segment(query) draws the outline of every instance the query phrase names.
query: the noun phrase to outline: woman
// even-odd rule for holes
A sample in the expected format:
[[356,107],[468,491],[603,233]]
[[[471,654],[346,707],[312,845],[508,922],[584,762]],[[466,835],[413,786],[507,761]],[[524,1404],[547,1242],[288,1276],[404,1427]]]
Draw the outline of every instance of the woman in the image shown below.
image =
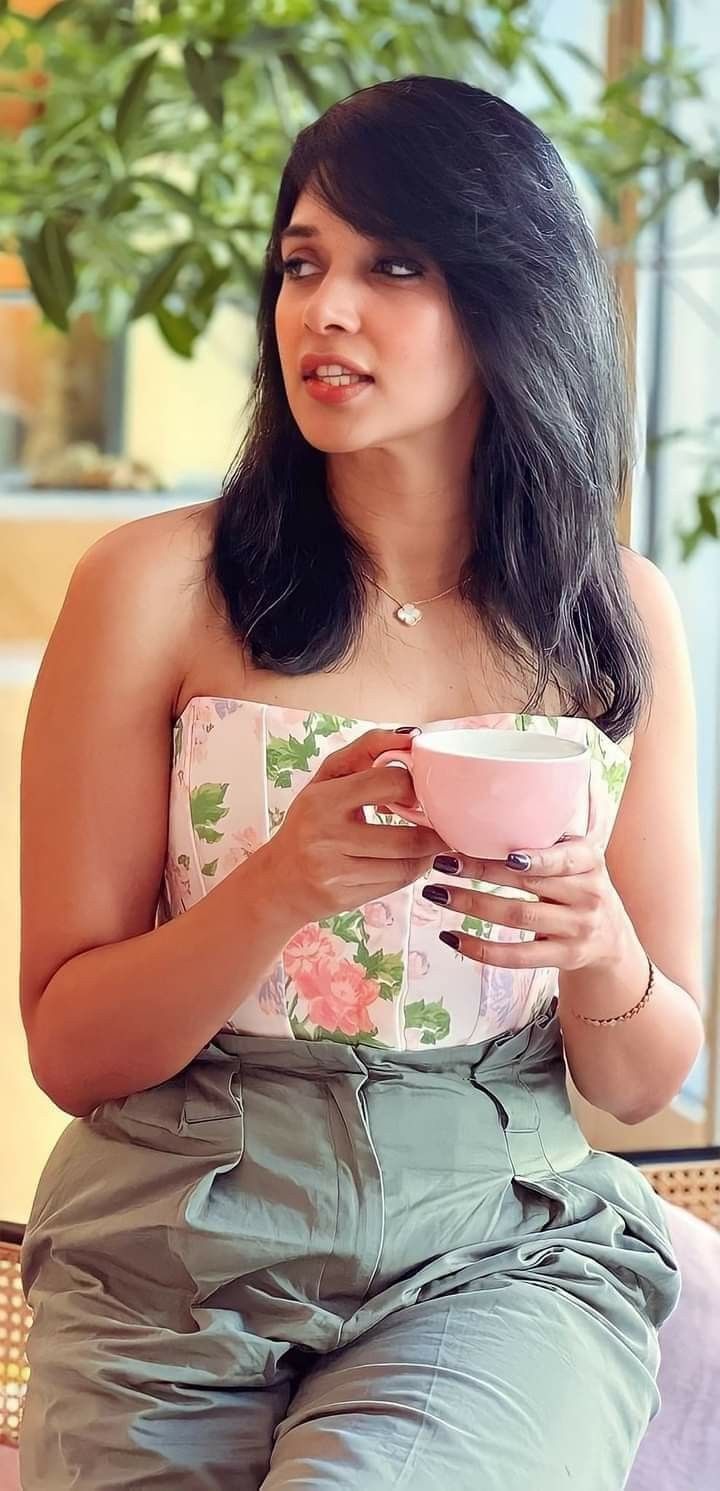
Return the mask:
[[[339,103],[299,135],[281,180],[259,306],[259,357],[244,448],[219,501],[126,524],[94,544],[76,568],[33,693],[22,756],[22,1010],[36,1081],[74,1120],[60,1137],[40,1180],[23,1250],[23,1283],[35,1313],[21,1451],[24,1491],[145,1487],[200,1491],[407,1487],[619,1491],[650,1418],[657,1412],[658,1329],[678,1300],[678,1272],[659,1202],[638,1169],[588,1146],[568,1106],[563,1055],[582,1094],[629,1124],[659,1111],[678,1090],[701,1046],[699,882],[692,688],[678,612],[658,572],[615,542],[615,511],[631,457],[631,422],[618,317],[607,277],[563,166],[543,133],[503,101],[460,82],[416,75],[369,88]],[[585,830],[542,852],[521,844],[510,863],[463,861],[433,833],[383,809],[414,802],[409,773],[373,760],[410,744],[403,716],[424,728],[511,725],[589,741],[593,757]]]

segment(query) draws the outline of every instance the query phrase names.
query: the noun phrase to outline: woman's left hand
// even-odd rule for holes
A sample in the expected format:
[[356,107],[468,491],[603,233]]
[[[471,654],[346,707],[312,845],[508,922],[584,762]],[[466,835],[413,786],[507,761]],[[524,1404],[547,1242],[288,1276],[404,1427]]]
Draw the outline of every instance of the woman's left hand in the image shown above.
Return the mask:
[[[445,874],[448,860],[459,861],[458,877],[516,888],[534,894],[538,899],[528,900],[442,884],[426,886],[421,894],[432,903],[501,926],[535,933],[535,940],[495,941],[467,933],[440,933],[441,938],[470,959],[497,967],[524,968],[549,967],[567,970],[606,968],[615,962],[632,928],[627,912],[610,879],[601,847],[587,838],[570,837],[547,849],[519,854],[521,869],[505,861],[476,859],[451,852],[433,867]],[[448,896],[447,901],[429,893],[436,889]],[[518,854],[508,858],[518,864]]]

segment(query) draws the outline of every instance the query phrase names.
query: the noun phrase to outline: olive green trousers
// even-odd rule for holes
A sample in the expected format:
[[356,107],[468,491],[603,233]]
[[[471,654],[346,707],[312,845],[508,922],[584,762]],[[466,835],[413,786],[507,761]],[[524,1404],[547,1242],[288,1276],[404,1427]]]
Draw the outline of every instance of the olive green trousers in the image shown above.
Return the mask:
[[679,1276],[660,1202],[642,1173],[623,1159],[589,1148],[569,1107],[556,1000],[545,1014],[516,1032],[470,1046],[399,1052],[362,1045],[219,1034],[184,1071],[159,1086],[102,1105],[64,1130],[41,1175],[22,1251],[23,1284],[35,1317],[27,1346],[31,1373],[22,1427],[20,1465],[24,1491],[259,1491],[561,1491],[621,1491],[649,1421],[658,1411],[659,1328],[678,1302]]

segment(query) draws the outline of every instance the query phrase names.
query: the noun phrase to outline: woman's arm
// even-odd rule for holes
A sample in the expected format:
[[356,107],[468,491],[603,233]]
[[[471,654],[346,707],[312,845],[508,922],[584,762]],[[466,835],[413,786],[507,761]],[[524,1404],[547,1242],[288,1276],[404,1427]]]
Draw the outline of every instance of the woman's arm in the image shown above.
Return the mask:
[[[653,664],[654,692],[650,713],[636,728],[631,770],[606,855],[607,870],[628,915],[612,966],[596,970],[587,967],[561,971],[559,1011],[568,1065],[576,1086],[586,1099],[628,1123],[639,1122],[662,1110],[675,1097],[702,1047],[702,887],[696,761],[696,718],[689,656],[679,608],[666,578],[648,561],[629,550],[622,551],[632,595],[648,635]],[[587,1025],[572,1014],[574,1008],[591,1017],[606,1018],[623,1012],[641,998],[648,978],[647,954],[656,966],[655,987],[647,1006],[630,1020],[608,1027]]]
[[91,547],[77,565],[33,690],[23,741],[21,783],[21,1006],[32,1071],[38,1084],[60,1108],[74,1115],[88,1114],[99,1102],[159,1083],[183,1067],[222,1026],[246,993],[262,982],[295,929],[274,894],[271,875],[263,876],[264,849],[233,871],[209,895],[178,918],[155,928],[155,912],[167,851],[168,797],[175,693],[197,633],[185,606],[198,559],[186,511],[123,524]]

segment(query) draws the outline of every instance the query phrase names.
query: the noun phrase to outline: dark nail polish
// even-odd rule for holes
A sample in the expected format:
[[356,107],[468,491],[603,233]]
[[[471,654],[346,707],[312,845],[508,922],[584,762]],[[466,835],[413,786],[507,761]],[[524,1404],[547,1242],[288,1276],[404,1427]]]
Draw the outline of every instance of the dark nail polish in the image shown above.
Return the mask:
[[531,866],[531,858],[527,853],[511,853],[507,856],[506,863],[507,867],[522,872],[529,870]]
[[397,728],[394,733],[415,735],[416,734],[422,733],[421,728],[416,726],[403,726]]
[[436,885],[428,885],[423,888],[422,893],[422,897],[433,903],[440,905],[448,905],[450,896],[448,889],[442,886]]
[[433,864],[433,868],[441,873],[453,875],[458,873],[460,868],[460,862],[458,858],[441,854],[435,857]]
[[455,932],[443,931],[439,933],[439,939],[455,950],[458,950],[459,946],[459,937]]

